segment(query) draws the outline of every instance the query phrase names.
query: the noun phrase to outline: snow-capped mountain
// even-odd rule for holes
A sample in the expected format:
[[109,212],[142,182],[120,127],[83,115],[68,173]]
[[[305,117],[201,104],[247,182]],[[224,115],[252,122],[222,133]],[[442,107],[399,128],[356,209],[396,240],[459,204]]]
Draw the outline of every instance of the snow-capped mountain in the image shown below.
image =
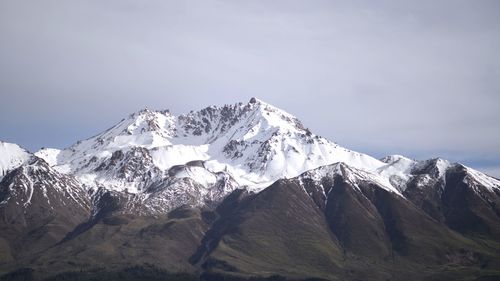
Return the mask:
[[11,170],[16,168],[25,163],[29,160],[31,156],[30,153],[16,144],[9,143],[0,141],[0,180]]
[[[158,193],[158,187],[172,182],[172,170],[178,166],[196,162],[199,167],[183,174],[184,182],[194,182],[204,187],[202,194],[212,194],[211,190],[215,181],[209,179],[216,177],[206,175],[219,175],[230,180],[228,186],[224,187],[225,192],[217,192],[219,200],[236,188],[245,188],[257,193],[278,179],[294,177],[306,171],[320,166],[337,162],[345,162],[355,167],[373,170],[386,164],[367,155],[351,151],[312,133],[295,117],[286,112],[253,97],[247,104],[241,103],[219,107],[214,106],[175,117],[168,111],[154,111],[146,109],[132,114],[106,131],[63,150],[51,149],[42,149],[34,154],[44,159],[60,172],[73,175],[88,189],[103,187],[109,190],[138,194],[138,197],[151,197],[152,190]],[[167,187],[170,199],[193,197],[185,191],[194,187],[190,183],[180,187],[178,183]],[[207,195],[207,201],[217,199]],[[171,202],[165,205],[176,205]]]
[[[368,155],[349,150],[311,132],[295,116],[253,97],[248,103],[209,107],[177,116],[167,111],[142,110],[128,116],[107,130],[64,149],[45,148],[32,154],[15,144],[0,142],[0,266],[38,265],[43,271],[53,267],[72,271],[101,266],[111,260],[114,265],[151,263],[184,271],[211,270],[251,275],[257,272],[281,273],[292,277],[306,271],[328,279],[341,261],[361,272],[378,267],[378,262],[392,261],[382,266],[391,269],[395,260],[408,264],[410,269],[421,265],[452,264],[496,267],[497,248],[483,248],[470,237],[477,237],[493,246],[500,233],[500,181],[466,166],[438,158],[419,161],[395,154],[379,160]],[[344,280],[363,280],[365,275],[342,270],[349,273]],[[270,256],[261,256],[271,246]],[[388,279],[384,272],[379,280]],[[294,226],[297,233],[288,231]]]
[[7,249],[0,249],[0,252],[5,253],[3,262],[16,259],[22,256],[30,256],[51,246],[58,242],[77,226],[88,219],[92,208],[89,195],[75,178],[70,175],[61,174],[49,166],[43,159],[32,156],[25,163],[7,173],[0,182],[0,236],[3,242],[2,246],[8,245]]
[[37,196],[37,201],[44,200],[47,206],[52,206],[61,202],[61,197],[66,198],[76,204],[80,205],[84,208],[90,209],[88,197],[76,179],[71,176],[64,175],[56,171],[52,168],[41,158],[33,157],[31,160],[15,169],[3,178],[5,190],[2,190],[2,196],[0,204],[8,204],[11,199],[16,200],[16,205],[27,206],[33,204],[33,198]]
[[[446,170],[456,165],[441,159],[417,161],[396,155],[379,160],[367,155],[349,150],[311,132],[295,117],[284,111],[257,99],[253,98],[247,103],[210,107],[178,116],[174,115],[167,110],[162,111],[142,110],[132,114],[107,130],[62,150],[45,148],[35,153],[36,157],[43,159],[57,172],[76,177],[84,190],[91,193],[100,189],[127,194],[127,206],[140,206],[152,212],[164,212],[185,204],[201,205],[219,201],[238,187],[257,193],[278,179],[297,177],[305,172],[336,163],[340,163],[359,172],[355,173],[378,183],[382,187],[403,197],[408,186],[429,185],[430,181],[444,182]],[[13,144],[1,143],[2,156],[0,162],[3,173],[26,163],[32,154]],[[500,187],[499,181],[467,167],[471,179],[481,183],[491,191]]]

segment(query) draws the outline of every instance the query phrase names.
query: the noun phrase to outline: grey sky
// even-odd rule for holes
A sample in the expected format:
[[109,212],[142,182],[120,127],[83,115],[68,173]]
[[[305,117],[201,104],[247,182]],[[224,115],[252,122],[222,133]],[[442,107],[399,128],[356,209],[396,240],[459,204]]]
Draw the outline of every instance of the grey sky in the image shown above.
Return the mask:
[[162,0],[72,1],[46,1],[0,0],[0,139],[21,144],[33,151],[43,146],[62,148],[105,129],[130,113],[144,107],[170,109],[176,114],[207,106],[244,101],[256,96],[295,115],[314,131],[349,148],[380,157],[387,154],[400,154],[419,159],[438,156],[465,163],[500,177],[500,1],[305,1],[166,1]]

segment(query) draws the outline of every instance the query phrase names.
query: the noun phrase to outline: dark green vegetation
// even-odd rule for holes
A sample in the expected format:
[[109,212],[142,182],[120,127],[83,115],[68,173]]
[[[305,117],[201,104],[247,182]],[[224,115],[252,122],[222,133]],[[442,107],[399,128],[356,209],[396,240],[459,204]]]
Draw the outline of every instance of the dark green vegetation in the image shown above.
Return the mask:
[[[236,280],[464,280],[486,281],[500,280],[500,194],[468,182],[466,172],[458,168],[448,173],[444,182],[431,182],[423,188],[417,184],[410,184],[404,195],[407,199],[383,189],[374,182],[360,179],[355,180],[349,167],[341,165],[342,173],[317,180],[304,176],[300,178],[279,181],[258,194],[251,194],[237,189],[215,208],[179,208],[163,216],[151,217],[124,212],[125,199],[106,194],[91,219],[85,219],[78,213],[70,220],[56,212],[13,212],[14,205],[0,208],[1,215],[0,242],[0,270],[4,275],[1,280]],[[25,220],[35,218],[39,222],[34,228],[15,219],[20,217]],[[82,215],[89,210],[81,209]]]

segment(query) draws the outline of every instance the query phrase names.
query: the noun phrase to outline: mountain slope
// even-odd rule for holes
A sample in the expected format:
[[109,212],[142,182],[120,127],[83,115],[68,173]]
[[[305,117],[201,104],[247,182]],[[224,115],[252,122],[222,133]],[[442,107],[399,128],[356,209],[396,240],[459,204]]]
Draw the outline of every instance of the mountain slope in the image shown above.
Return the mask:
[[[286,112],[259,100],[252,98],[249,102],[218,107],[213,106],[176,117],[168,111],[153,111],[146,109],[132,114],[106,131],[63,150],[43,149],[34,154],[44,159],[59,172],[75,176],[86,189],[95,190],[101,187],[111,190],[139,195],[135,199],[158,197],[159,187],[163,187],[163,194],[181,194],[177,198],[192,197],[193,192],[185,193],[186,189],[197,189],[197,200],[181,200],[180,204],[170,196],[160,196],[164,205],[172,206],[158,211],[164,212],[186,203],[201,205],[205,202],[219,201],[237,187],[243,187],[256,193],[279,179],[295,177],[306,171],[325,165],[341,162],[362,170],[372,172],[382,187],[403,195],[408,186],[425,184],[429,178],[422,172],[432,160],[416,161],[399,156],[390,156],[380,161],[362,153],[351,151],[312,133],[295,117]],[[219,193],[217,198],[203,196],[214,193],[207,190],[211,185],[205,181],[202,189],[194,187],[195,183],[176,188],[167,188],[168,184],[175,182],[172,172],[178,167],[196,162],[202,169],[192,168],[188,176],[184,177],[188,181],[200,183],[208,175],[224,175],[232,181],[231,188]],[[498,189],[500,184],[494,179],[468,168],[476,179],[486,182],[490,190]],[[452,164],[440,159],[433,175],[437,181]]]
[[[500,264],[498,246],[485,245],[483,240],[475,240],[454,231],[444,223],[435,220],[399,194],[382,187],[370,172],[362,171],[342,163],[338,163],[306,172],[298,177],[286,180],[280,180],[257,195],[252,195],[236,200],[236,207],[219,209],[220,219],[213,224],[200,248],[204,253],[194,255],[192,262],[201,263],[208,276],[219,276],[223,273],[233,276],[269,276],[271,272],[291,277],[317,277],[332,280],[402,280],[455,280],[459,277],[475,278],[478,274],[498,274],[497,269]],[[488,239],[495,241],[497,236],[491,235]],[[332,262],[328,266],[326,260]],[[234,201],[230,196],[227,200]]]
[[229,210],[222,207],[218,209],[221,219],[215,223],[214,227],[203,242],[199,249],[206,251],[193,257],[192,262],[198,263],[211,274],[223,272],[246,276],[251,275],[269,276],[273,273],[297,278],[314,277],[337,279],[335,273],[341,272],[342,252],[337,241],[331,234],[321,213],[315,206],[313,201],[305,194],[300,186],[287,180],[280,180],[258,194],[251,196],[242,200],[235,209]]
[[60,241],[71,230],[90,216],[90,198],[78,182],[73,178],[60,173],[51,168],[45,161],[34,156],[30,161],[10,172],[0,181],[0,233],[3,256],[0,263],[12,261],[28,257],[33,254],[47,249]]
[[36,279],[70,271],[121,271],[128,267],[143,266],[200,276],[204,280],[245,280],[252,277],[265,278],[317,278],[333,280],[473,280],[487,276],[500,276],[500,181],[473,169],[438,158],[418,161],[395,155],[378,160],[370,156],[349,150],[310,132],[296,117],[262,101],[253,98],[247,103],[211,107],[177,116],[167,111],[142,110],[129,116],[107,130],[62,150],[45,148],[32,155],[15,144],[0,143],[0,160],[2,175],[0,181],[0,273],[25,267],[31,268]]
[[[342,161],[348,162],[354,166],[375,168],[385,164],[369,156],[347,150],[323,138],[310,133],[296,117],[254,98],[249,103],[211,107],[176,117],[167,111],[159,111],[143,110],[133,114],[108,130],[89,139],[77,143],[69,148],[59,152],[44,150],[37,153],[41,157],[47,154],[47,161],[60,171],[76,175],[81,181],[90,186],[105,185],[112,190],[127,190],[133,193],[143,192],[149,180],[163,177],[171,167],[202,159],[206,167],[213,172],[227,171],[239,184],[258,191],[280,178],[296,176],[304,171],[326,164]],[[149,172],[146,179],[143,171],[139,174],[127,173],[135,165],[139,165]]]

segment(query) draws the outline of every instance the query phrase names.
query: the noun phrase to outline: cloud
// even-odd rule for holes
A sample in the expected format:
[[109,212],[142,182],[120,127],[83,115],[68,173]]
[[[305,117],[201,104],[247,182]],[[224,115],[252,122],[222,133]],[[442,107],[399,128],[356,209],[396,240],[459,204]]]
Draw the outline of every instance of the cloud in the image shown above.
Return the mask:
[[210,105],[245,101],[255,96],[295,114],[315,132],[348,147],[379,156],[390,153],[405,154],[413,158],[443,156],[472,163],[500,162],[500,129],[498,125],[500,97],[500,18],[496,15],[500,5],[497,1],[348,1],[143,1],[1,1],[0,6],[0,126],[1,138],[35,149],[44,146],[64,147],[106,128],[129,113],[146,106],[180,113]]

